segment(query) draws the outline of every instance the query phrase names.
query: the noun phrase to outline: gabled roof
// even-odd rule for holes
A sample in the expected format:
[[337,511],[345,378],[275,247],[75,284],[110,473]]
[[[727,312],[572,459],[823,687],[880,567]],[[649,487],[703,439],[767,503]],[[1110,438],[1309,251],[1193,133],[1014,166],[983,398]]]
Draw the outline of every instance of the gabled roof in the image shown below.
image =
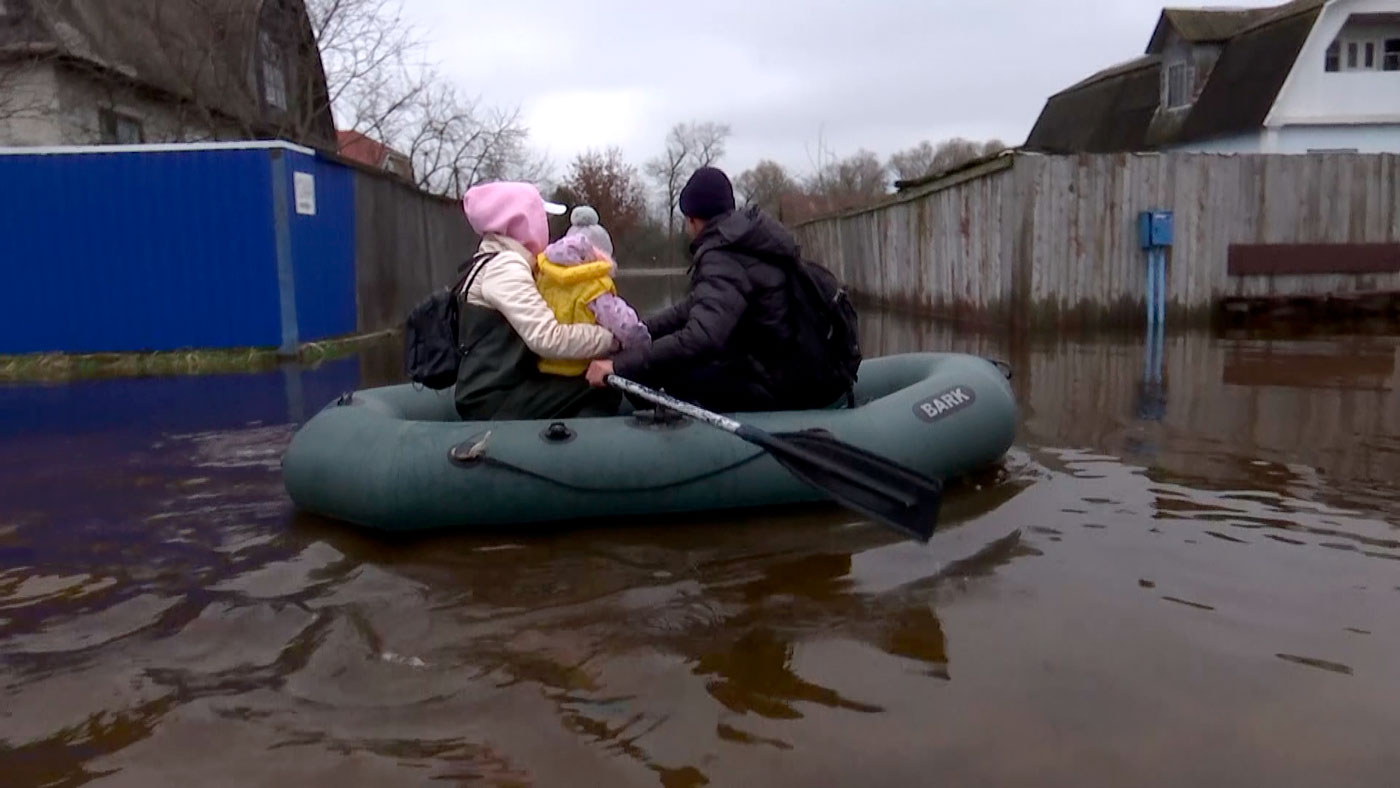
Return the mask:
[[1169,32],[1173,29],[1185,40],[1192,43],[1217,43],[1226,41],[1260,19],[1268,9],[1250,8],[1228,9],[1199,9],[1169,8],[1162,11],[1147,48],[1147,53],[1160,54],[1165,47]]
[[316,117],[314,142],[330,145],[333,127],[325,94],[325,76],[301,0],[44,0],[34,0],[27,5],[33,15],[31,48],[46,47],[59,57],[115,75],[248,124],[260,124],[265,117],[252,78],[260,21],[268,4],[277,3],[297,29],[287,31],[299,56],[294,67],[305,70],[288,89],[291,98],[299,86],[311,86],[311,94],[319,93],[325,106],[323,118]]
[[1146,50],[1150,54],[1160,54],[1165,46],[1168,32],[1173,29],[1189,43],[1223,43],[1256,26],[1306,10],[1319,9],[1326,0],[1291,0],[1281,5],[1268,7],[1167,8],[1162,11]]
[[1159,65],[1161,58],[1157,55],[1143,55],[1108,67],[1099,71],[1061,91],[1054,95],[1080,90],[1111,79],[1115,77],[1124,77],[1144,69],[1148,69]]
[[[1109,67],[1049,97],[1025,144],[1027,150],[1050,152],[1108,152],[1146,150],[1260,128],[1312,28],[1326,0],[1294,0],[1279,6],[1253,9],[1166,9],[1160,18],[1146,56]],[[1159,113],[1161,85],[1161,51],[1171,28],[1191,42],[1221,44],[1220,52],[1196,101],[1186,111]]]
[[1322,5],[1320,0],[1287,5],[1288,13],[1272,13],[1231,39],[1213,68],[1209,78],[1182,125],[1177,141],[1186,142],[1253,130],[1261,128],[1316,21]]
[[1148,55],[1109,67],[1052,96],[1037,120],[1025,144],[1025,149],[1048,153],[1109,152],[1142,149],[1158,104],[1160,77],[1160,57]]

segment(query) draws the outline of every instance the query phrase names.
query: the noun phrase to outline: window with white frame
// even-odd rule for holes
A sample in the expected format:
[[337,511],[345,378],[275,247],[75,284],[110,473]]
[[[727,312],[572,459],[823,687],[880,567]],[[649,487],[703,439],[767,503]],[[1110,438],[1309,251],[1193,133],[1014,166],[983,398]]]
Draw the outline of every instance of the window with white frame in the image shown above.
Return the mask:
[[286,51],[268,31],[260,31],[259,37],[261,64],[262,90],[264,102],[268,107],[284,111],[288,109],[287,86],[287,64]]
[[1324,70],[1328,72],[1386,71],[1400,71],[1400,38],[1349,38],[1335,40],[1327,49],[1324,60]]
[[1175,63],[1168,66],[1164,75],[1164,105],[1169,109],[1185,106],[1190,103],[1193,91],[1193,67],[1188,63]]
[[1330,44],[1325,53],[1324,68],[1326,72],[1337,72],[1341,70],[1341,46],[1339,42],[1335,41]]

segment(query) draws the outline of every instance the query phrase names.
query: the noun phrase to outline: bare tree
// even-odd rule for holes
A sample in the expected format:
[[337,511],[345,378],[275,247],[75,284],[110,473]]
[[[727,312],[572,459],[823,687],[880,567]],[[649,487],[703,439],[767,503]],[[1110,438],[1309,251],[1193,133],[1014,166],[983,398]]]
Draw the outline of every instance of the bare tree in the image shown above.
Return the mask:
[[404,19],[401,0],[307,0],[307,11],[324,67],[327,97],[339,128],[350,129],[381,138],[391,133],[403,134],[401,114],[409,114],[411,105],[424,99],[435,76],[431,69],[419,66],[422,48],[420,33]]
[[519,110],[487,107],[479,99],[467,97],[436,69],[422,62],[422,33],[406,21],[401,0],[308,0],[308,11],[325,67],[327,93],[340,128],[357,130],[403,152],[412,160],[416,182],[424,190],[457,198],[478,181],[509,179],[539,182],[548,176],[551,167],[547,158],[531,150]]
[[564,193],[573,196],[577,202],[590,205],[598,212],[601,224],[607,229],[616,242],[623,242],[644,224],[646,217],[646,204],[645,189],[636,169],[624,162],[620,148],[612,147],[602,152],[588,151],[575,159],[563,186]]
[[771,160],[762,160],[751,169],[740,174],[735,182],[736,189],[742,194],[747,205],[756,205],[766,212],[782,219],[783,200],[799,191],[799,186],[781,165]]
[[723,157],[726,151],[727,140],[731,133],[730,125],[711,122],[697,123],[692,122],[685,130],[689,137],[693,165],[697,169],[710,166]]
[[821,198],[829,210],[844,210],[869,204],[883,197],[887,192],[888,178],[886,169],[874,152],[861,148],[854,155],[841,159],[831,159],[808,180],[808,191],[814,196]]
[[662,198],[668,237],[674,237],[676,230],[676,209],[691,155],[689,141],[681,131],[682,127],[678,125],[671,130],[667,137],[665,149],[661,155],[650,160],[644,166],[644,171],[656,183]]
[[663,153],[644,164],[644,171],[656,184],[664,203],[668,237],[675,237],[679,194],[691,172],[702,167],[710,166],[723,157],[727,140],[731,133],[729,125],[710,122],[691,122],[674,125],[668,133]]
[[394,111],[396,101],[385,101],[385,93],[398,93],[398,103],[405,103],[426,89],[424,73],[414,74],[410,63],[422,50],[418,32],[405,20],[400,0],[307,0],[307,10],[324,66],[328,99],[337,116],[337,125],[343,128],[373,127],[383,119],[384,113]]
[[936,148],[930,172],[942,172],[955,168],[972,160],[979,158],[982,154],[982,146],[975,142],[958,137],[941,142]]
[[926,141],[891,156],[888,166],[898,180],[912,180],[957,168],[972,161],[998,153],[1008,148],[1002,141],[994,139],[979,143],[961,138],[954,138],[942,142],[936,147]]
[[891,156],[888,164],[888,168],[898,180],[910,180],[926,176],[932,171],[935,155],[935,150],[931,143],[926,140],[910,148],[896,153]]
[[486,108],[461,96],[454,86],[445,82],[436,82],[404,104],[379,127],[392,144],[397,143],[411,160],[417,185],[426,191],[459,199],[472,185],[489,180],[517,180],[538,181],[544,177],[547,163],[532,153],[527,144],[527,132],[520,122],[519,112]]

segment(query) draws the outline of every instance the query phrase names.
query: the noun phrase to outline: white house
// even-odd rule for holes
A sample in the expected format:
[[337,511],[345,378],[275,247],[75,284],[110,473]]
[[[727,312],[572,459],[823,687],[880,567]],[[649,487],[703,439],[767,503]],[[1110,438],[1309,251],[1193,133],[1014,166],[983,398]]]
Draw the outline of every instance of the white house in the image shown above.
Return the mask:
[[1164,9],[1143,57],[1108,68],[1051,97],[1026,142],[1027,149],[1058,153],[1166,150],[1201,152],[1302,153],[1314,151],[1400,152],[1400,0],[1298,0],[1269,8]]

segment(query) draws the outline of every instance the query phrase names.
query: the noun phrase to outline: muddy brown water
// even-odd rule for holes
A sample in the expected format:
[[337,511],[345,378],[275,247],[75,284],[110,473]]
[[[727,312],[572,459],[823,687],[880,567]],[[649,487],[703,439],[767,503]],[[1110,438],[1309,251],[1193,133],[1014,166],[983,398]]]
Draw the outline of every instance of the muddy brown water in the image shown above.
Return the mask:
[[1136,337],[1023,344],[959,335],[895,315],[871,315],[864,325],[875,352],[953,348],[1008,360],[1024,414],[1019,440],[1002,465],[950,492],[941,535],[922,548],[834,508],[649,520],[529,533],[391,540],[294,512],[281,488],[277,461],[296,424],[343,390],[396,379],[392,348],[310,371],[0,389],[0,786],[299,785],[1147,785],[1391,786],[1400,776],[1400,492],[1400,340],[1389,336],[1168,337],[1159,370]]

